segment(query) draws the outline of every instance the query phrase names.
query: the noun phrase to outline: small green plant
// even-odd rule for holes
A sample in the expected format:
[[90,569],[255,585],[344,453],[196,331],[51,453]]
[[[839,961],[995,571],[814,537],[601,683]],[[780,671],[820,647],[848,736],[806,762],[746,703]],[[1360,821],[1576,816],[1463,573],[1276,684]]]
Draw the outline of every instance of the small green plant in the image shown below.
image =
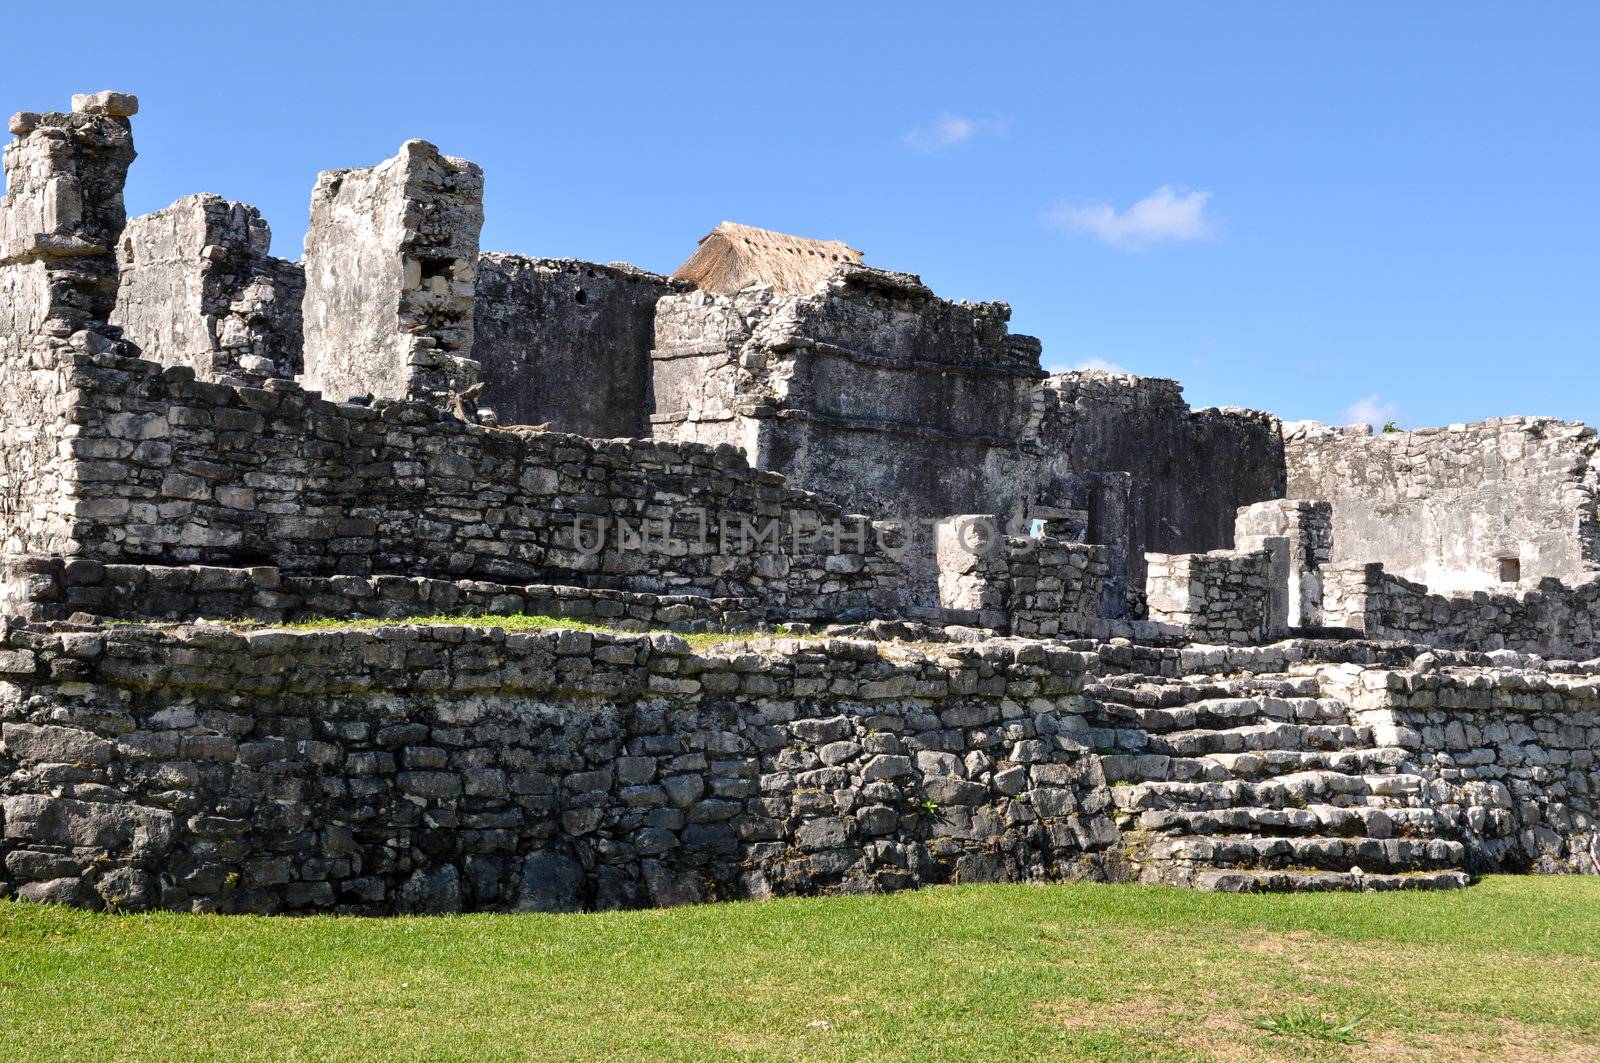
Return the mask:
[[1371,1012],[1364,1011],[1349,1019],[1331,1018],[1312,1012],[1306,1006],[1303,1005],[1257,1019],[1253,1024],[1257,1028],[1278,1036],[1343,1044],[1359,1044],[1364,1040],[1356,1032]]
[[930,798],[925,798],[915,803],[916,807],[919,812],[924,815],[931,816],[937,813],[940,807],[938,802]]
[[1398,433],[1404,430],[1394,421],[1388,421],[1382,426],[1382,433]]

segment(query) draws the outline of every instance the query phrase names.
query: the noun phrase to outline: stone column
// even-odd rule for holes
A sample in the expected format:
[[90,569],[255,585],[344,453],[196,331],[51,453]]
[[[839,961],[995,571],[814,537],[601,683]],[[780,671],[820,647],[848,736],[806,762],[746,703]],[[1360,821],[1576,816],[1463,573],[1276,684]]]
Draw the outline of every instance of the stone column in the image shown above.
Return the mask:
[[8,125],[15,138],[4,150],[6,193],[0,209],[0,353],[12,358],[36,340],[65,341],[83,330],[102,331],[115,302],[117,275],[114,246],[125,222],[123,191],[127,171],[135,156],[129,117],[138,111],[137,98],[118,92],[74,96],[71,113],[17,113]]
[[8,124],[15,138],[4,150],[6,193],[0,204],[0,553],[8,557],[64,550],[70,529],[72,464],[80,441],[69,439],[71,419],[66,385],[59,370],[66,360],[109,352],[135,353],[106,322],[115,300],[117,277],[114,246],[125,220],[123,185],[135,153],[129,117],[139,108],[134,96],[111,92],[75,96],[71,113],[15,113]]
[[371,168],[328,171],[320,174],[311,196],[311,223],[305,246],[304,352],[306,385],[337,401],[366,396],[445,403],[478,380],[478,365],[472,358],[475,276],[482,222],[483,173],[474,163],[440,154],[434,145],[415,139],[402,145],[397,156]]

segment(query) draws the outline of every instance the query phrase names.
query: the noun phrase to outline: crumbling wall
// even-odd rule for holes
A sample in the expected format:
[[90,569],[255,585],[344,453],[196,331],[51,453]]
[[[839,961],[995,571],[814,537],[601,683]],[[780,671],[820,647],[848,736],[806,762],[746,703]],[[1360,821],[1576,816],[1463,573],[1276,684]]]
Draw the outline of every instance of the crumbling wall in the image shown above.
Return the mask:
[[1175,555],[1152,553],[1146,555],[1148,606],[1151,620],[1182,626],[1195,641],[1241,644],[1257,643],[1282,636],[1287,625],[1288,541],[1276,537],[1262,539],[1258,549]]
[[917,589],[869,520],[849,518],[825,499],[789,488],[780,476],[751,469],[735,450],[647,441],[601,441],[554,433],[524,433],[465,424],[424,403],[381,402],[371,406],[330,403],[281,380],[259,390],[195,381],[189,369],[108,356],[72,356],[63,367],[63,386],[74,394],[75,446],[85,455],[73,465],[77,506],[71,542],[59,551],[103,562],[278,566],[287,574],[398,574],[522,583],[569,583],[658,593],[760,598],[802,619],[864,609],[894,610],[916,599]]
[[327,171],[319,175],[311,197],[311,221],[305,244],[304,352],[306,385],[337,401],[366,396],[426,400],[440,405],[478,380],[476,363],[472,361],[475,278],[482,213],[483,174],[479,166],[441,154],[433,144],[413,139],[402,145],[398,155],[372,168]]
[[[1046,408],[1040,435],[1047,459],[1039,480],[1042,498],[1069,502],[1089,511],[1091,526],[1099,526],[1091,542],[1125,543],[1127,600],[1115,615],[1138,615],[1138,593],[1145,585],[1144,553],[1196,553],[1233,547],[1235,515],[1241,506],[1286,496],[1283,451],[1277,419],[1263,412],[1238,409],[1190,409],[1177,382],[1088,370],[1051,375],[1047,384],[1053,402]],[[1096,488],[1095,473],[1130,473],[1125,498]],[[1127,520],[1126,527],[1112,526],[1106,516]]]
[[754,287],[728,297],[699,292],[663,299],[658,311],[654,363],[655,401],[654,434],[667,438],[733,443],[745,449],[754,464],[783,472],[797,483],[838,499],[848,508],[887,516],[940,518],[959,513],[1023,514],[1036,452],[1040,344],[1008,332],[1009,308],[1001,303],[956,303],[939,299],[912,276],[846,265],[814,293],[780,298],[768,287]]
[[112,320],[147,358],[169,365],[189,365],[201,380],[253,381],[269,378],[293,378],[302,371],[301,304],[305,290],[302,266],[270,255],[271,231],[257,209],[210,194],[188,196],[159,211],[129,220],[118,244],[119,286]]
[[1339,429],[1308,422],[1284,426],[1289,496],[1330,500],[1333,509],[1335,563],[1382,562],[1394,574],[1425,584],[1437,592],[1471,591],[1550,576],[1576,582],[1600,572],[1600,447],[1593,427],[1546,418],[1517,417],[1432,429],[1372,434],[1370,425]]
[[1429,587],[1386,572],[1382,563],[1345,564],[1326,567],[1323,610],[1326,624],[1354,629],[1372,638],[1394,639],[1422,645],[1454,649],[1510,650],[1586,658],[1600,656],[1600,579],[1569,586],[1549,577],[1534,585],[1501,593],[1484,591],[1452,595],[1432,593]]
[[121,93],[75,96],[71,113],[17,113],[8,124],[15,139],[3,150],[7,192],[0,206],[0,556],[64,549],[70,534],[70,522],[81,508],[71,470],[74,457],[92,452],[94,445],[68,439],[67,385],[57,372],[58,361],[70,354],[117,348],[116,331],[105,326],[117,293],[114,244],[125,219],[122,189],[134,152],[129,116],[137,112],[137,100]]
[[90,632],[10,628],[0,649],[0,803],[4,810],[2,889],[25,899],[139,910],[423,912],[499,909],[574,911],[830,891],[873,892],[939,882],[1022,881],[1102,875],[1119,835],[1106,814],[1111,801],[1095,756],[1065,733],[1083,728],[1081,692],[1092,655],[1020,642],[950,647],[937,658],[880,655],[877,644],[840,640],[743,644],[700,655],[675,636],[610,636],[571,631],[510,634],[453,627],[239,635],[215,627],[170,633],[128,627]]
[[646,436],[650,401],[650,353],[654,340],[657,299],[681,288],[661,276],[621,264],[610,265],[489,253],[479,257],[472,357],[478,362],[484,386],[477,403],[493,410],[501,424],[545,424],[554,430],[601,438]]
[[935,543],[941,606],[949,610],[974,613],[979,625],[1017,636],[1044,638],[1092,633],[1098,628],[1101,587],[1105,572],[1104,549],[1047,536],[1007,536],[992,517],[962,514],[938,525]]

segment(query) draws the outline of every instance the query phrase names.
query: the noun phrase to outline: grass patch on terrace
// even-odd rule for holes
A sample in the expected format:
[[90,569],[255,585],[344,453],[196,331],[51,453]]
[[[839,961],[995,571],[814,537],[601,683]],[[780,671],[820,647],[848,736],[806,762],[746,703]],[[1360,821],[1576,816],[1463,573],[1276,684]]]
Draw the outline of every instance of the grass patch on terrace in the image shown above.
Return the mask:
[[1229,896],[1132,886],[989,886],[934,889],[885,897],[825,898],[574,916],[502,915],[394,919],[110,916],[13,904],[0,904],[0,1057],[7,1059],[228,1059],[1161,1060],[1600,1060],[1600,878],[1493,877],[1471,890],[1408,894]]
[[481,615],[432,614],[391,618],[341,618],[325,617],[271,624],[242,620],[218,621],[238,630],[329,631],[371,629],[400,626],[448,625],[518,632],[572,630],[611,635],[643,635],[670,634],[683,639],[693,648],[712,647],[727,643],[769,638],[803,639],[817,636],[789,634],[773,628],[740,632],[710,632],[686,633],[657,628],[637,630],[576,619],[533,614],[487,614]]

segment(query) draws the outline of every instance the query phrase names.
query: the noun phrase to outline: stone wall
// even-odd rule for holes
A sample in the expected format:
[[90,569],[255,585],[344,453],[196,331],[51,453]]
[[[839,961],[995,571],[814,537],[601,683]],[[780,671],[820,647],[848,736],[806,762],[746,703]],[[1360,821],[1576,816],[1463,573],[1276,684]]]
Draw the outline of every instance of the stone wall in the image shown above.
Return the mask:
[[1033,537],[1005,535],[992,517],[961,515],[941,523],[935,532],[941,606],[948,609],[975,613],[979,625],[1021,637],[1050,638],[1097,632],[1101,589],[1106,566],[1102,547],[1070,542],[1047,535]]
[[1287,626],[1288,542],[1281,538],[1264,538],[1260,549],[1175,555],[1147,553],[1147,599],[1151,620],[1182,626],[1196,642],[1257,643],[1282,636]]
[[63,506],[69,460],[56,426],[64,423],[69,391],[56,369],[64,355],[119,348],[116,331],[105,326],[116,298],[115,242],[125,220],[122,187],[135,153],[128,116],[138,111],[134,97],[109,92],[74,97],[71,113],[17,113],[8,124],[15,139],[4,148],[5,198],[0,203],[0,553],[54,550],[67,542],[69,513]]
[[36,620],[62,620],[78,615],[129,620],[238,619],[270,624],[324,618],[401,618],[425,616],[536,615],[602,623],[625,630],[667,630],[686,632],[746,630],[763,621],[780,622],[757,599],[655,594],[549,584],[518,585],[400,576],[286,576],[276,567],[165,566],[104,564],[86,558],[26,557],[11,559],[8,572],[1,576],[0,596],[0,613]]
[[652,432],[664,438],[733,443],[744,449],[755,465],[783,472],[796,483],[838,499],[848,508],[889,517],[942,517],[964,513],[1023,514],[1037,450],[1039,343],[1008,332],[1009,307],[999,303],[973,304],[940,300],[913,276],[844,265],[815,292],[782,298],[763,285],[730,296],[698,292],[664,298],[658,308],[653,360],[655,399]]
[[190,370],[133,359],[70,356],[60,378],[74,400],[67,493],[56,505],[73,515],[70,539],[57,549],[21,552],[64,554],[110,563],[275,566],[292,575],[396,574],[515,583],[567,583],[657,593],[759,598],[799,620],[864,609],[896,610],[917,599],[904,567],[866,518],[850,518],[826,500],[787,487],[779,476],[750,469],[735,450],[647,441],[599,441],[554,433],[516,432],[465,424],[423,403],[383,402],[370,406],[329,403],[282,380],[260,389],[194,381]]
[[445,402],[477,380],[477,366],[471,359],[476,268],[482,222],[483,173],[474,163],[442,155],[433,144],[414,139],[402,145],[397,156],[371,168],[327,171],[319,175],[311,196],[311,220],[305,247],[304,351],[306,385],[337,401],[365,396]]
[[1427,654],[1410,670],[1365,670],[1343,677],[1357,720],[1387,728],[1397,744],[1413,753],[1413,769],[1427,780],[1427,805],[1439,811],[1466,845],[1474,872],[1600,873],[1600,797],[1596,750],[1600,748],[1600,684],[1591,668],[1586,674],[1552,674],[1520,668],[1442,667]]
[[1386,572],[1382,563],[1335,565],[1325,570],[1324,623],[1356,630],[1372,638],[1394,639],[1423,645],[1455,649],[1503,649],[1586,658],[1600,655],[1600,579],[1568,586],[1552,578],[1506,593],[1435,594],[1426,586]]
[[305,286],[302,266],[270,255],[271,231],[256,208],[208,194],[185,197],[163,210],[129,220],[117,247],[119,285],[112,323],[122,328],[127,339],[139,346],[142,356],[164,364],[190,366],[198,379],[242,381],[295,377],[302,369],[301,305]]
[[1518,581],[1554,577],[1576,582],[1600,571],[1600,444],[1592,427],[1545,418],[1507,418],[1445,428],[1372,434],[1370,426],[1337,429],[1314,423],[1285,425],[1289,497],[1326,499],[1333,504],[1334,562],[1382,562],[1393,573],[1443,592],[1483,590]]
[[1043,880],[1102,874],[1117,836],[1097,758],[1063,731],[1082,727],[1080,691],[1093,656],[1034,643],[950,646],[935,659],[846,640],[739,645],[701,656],[673,636],[603,636],[571,631],[512,635],[450,627],[307,633],[9,628],[0,654],[4,887],[23,898],[129,909],[386,912],[503,909],[563,911],[829,891],[877,891],[938,882]]
[[[1126,592],[1125,602],[1108,602],[1108,615],[1139,615],[1145,553],[1196,553],[1232,547],[1237,509],[1259,501],[1285,497],[1283,451],[1277,419],[1259,411],[1232,409],[1190,409],[1175,381],[1085,370],[1052,375],[1047,382],[1049,398],[1040,432],[1046,460],[1039,476],[1039,495],[1049,503],[1088,510],[1093,541],[1107,544],[1126,561],[1126,574],[1114,574]],[[1130,473],[1125,485],[1103,478],[1106,473]]]
[[654,340],[655,309],[658,298],[683,288],[658,275],[623,264],[611,265],[490,253],[479,257],[472,357],[479,363],[484,387],[477,402],[493,410],[501,424],[544,424],[554,430],[601,438],[648,435],[651,352]]

